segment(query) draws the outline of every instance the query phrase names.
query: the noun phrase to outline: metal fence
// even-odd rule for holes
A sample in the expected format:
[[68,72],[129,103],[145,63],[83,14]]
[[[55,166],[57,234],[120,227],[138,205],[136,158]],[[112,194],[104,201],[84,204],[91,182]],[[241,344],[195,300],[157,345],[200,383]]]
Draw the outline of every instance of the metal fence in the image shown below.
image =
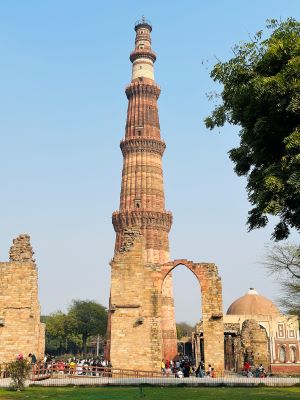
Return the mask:
[[[193,376],[182,378],[176,377],[174,373],[164,374],[158,372],[90,366],[71,366],[67,364],[54,364],[52,365],[34,365],[31,372],[27,385],[36,386],[65,386],[69,385],[76,386],[89,386],[125,385],[138,386],[144,385],[161,386],[261,386],[287,386],[300,385],[300,377],[274,377],[272,376],[263,378],[259,377],[246,377],[236,373],[216,371],[216,376],[212,378],[208,376],[200,377]],[[0,375],[0,387],[8,387],[10,383],[10,379],[4,367]]]

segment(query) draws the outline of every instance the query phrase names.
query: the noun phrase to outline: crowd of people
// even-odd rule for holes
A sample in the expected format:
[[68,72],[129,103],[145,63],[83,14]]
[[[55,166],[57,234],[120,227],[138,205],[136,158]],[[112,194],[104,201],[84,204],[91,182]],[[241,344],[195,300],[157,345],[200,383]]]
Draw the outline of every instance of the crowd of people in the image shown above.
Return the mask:
[[209,363],[207,371],[205,371],[204,363],[202,361],[199,363],[197,369],[193,361],[187,357],[183,357],[185,358],[174,360],[162,360],[161,367],[163,377],[164,376],[169,376],[173,375],[177,378],[181,378],[193,376],[202,378],[203,377],[208,377],[213,378],[217,376],[214,369]]
[[250,378],[253,377],[257,377],[262,378],[267,377],[267,373],[265,369],[261,363],[256,369],[255,367],[251,365],[249,361],[247,361],[244,363],[244,367],[242,373],[245,377],[246,376]]
[[34,362],[30,359],[35,366],[35,372],[39,374],[56,372],[56,373],[76,375],[81,375],[98,376],[112,368],[111,363],[103,358],[98,357],[82,358],[71,357],[65,360],[63,359],[58,359],[47,354],[46,354],[42,362]]
[[[204,364],[201,360],[197,367],[196,367],[192,359],[187,358],[189,357],[183,357],[185,358],[174,360],[162,360],[161,365],[162,376],[174,376],[177,378],[183,378],[192,376],[202,378],[214,378],[217,376],[214,367],[209,363],[206,370]],[[250,378],[253,377],[263,378],[267,377],[267,372],[261,363],[258,367],[252,366],[249,362],[245,362],[243,370],[241,371],[242,375]]]
[[[36,371],[53,372],[75,375],[99,376],[109,372],[112,367],[111,363],[102,357],[79,358],[71,357],[66,360],[61,359],[57,359],[48,354],[44,357],[43,361],[38,363],[34,354],[28,354],[32,364],[36,367]],[[209,363],[206,370],[203,361],[200,362],[197,367],[192,359],[187,356],[173,360],[162,360],[161,365],[161,370],[162,376],[166,377],[187,378],[192,376],[202,378],[216,378],[216,373],[214,367]],[[267,372],[261,363],[256,369],[249,361],[245,361],[242,375],[250,378],[253,377],[257,377],[262,378],[267,376]]]

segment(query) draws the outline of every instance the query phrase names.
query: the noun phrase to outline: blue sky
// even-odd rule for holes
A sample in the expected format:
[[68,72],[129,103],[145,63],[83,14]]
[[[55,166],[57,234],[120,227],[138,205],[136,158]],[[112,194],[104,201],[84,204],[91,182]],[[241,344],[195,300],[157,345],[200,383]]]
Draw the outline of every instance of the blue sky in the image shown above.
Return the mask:
[[[238,144],[238,127],[228,126],[213,133],[205,129],[203,120],[213,108],[205,94],[218,89],[208,74],[217,59],[225,60],[231,57],[233,45],[264,27],[266,19],[293,17],[299,19],[300,9],[298,1],[170,1],[125,1],[11,0],[0,2],[0,47],[1,55],[0,128],[1,158],[0,179],[1,185],[0,208],[0,259],[5,262],[13,237],[25,232],[31,235],[39,270],[40,296],[43,314],[66,308],[73,298],[94,299],[106,305],[109,294],[109,261],[113,255],[115,235],[111,223],[111,212],[118,208],[122,162],[119,141],[124,135],[127,101],[123,90],[130,81],[131,66],[129,55],[134,46],[134,22],[144,14],[153,24],[152,43],[158,57],[155,67],[156,80],[162,89],[159,105],[161,133],[168,146],[163,160],[167,209],[172,210],[174,217],[170,240],[172,258],[185,258],[196,261],[216,262],[222,277],[224,308],[252,287],[273,300],[278,296],[278,286],[259,263],[270,240],[272,225],[266,229],[248,233],[245,224],[249,207],[245,190],[245,181],[234,174],[227,151]],[[200,313],[199,289],[192,274],[183,267],[174,272],[177,320],[195,322]],[[299,234],[293,233],[290,240],[299,241]]]

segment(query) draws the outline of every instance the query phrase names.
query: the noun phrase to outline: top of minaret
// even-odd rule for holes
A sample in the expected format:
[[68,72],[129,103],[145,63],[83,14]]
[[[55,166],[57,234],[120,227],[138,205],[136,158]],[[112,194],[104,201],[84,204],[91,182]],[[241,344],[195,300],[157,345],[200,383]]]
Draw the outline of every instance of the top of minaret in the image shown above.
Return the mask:
[[152,30],[152,25],[150,21],[145,19],[145,18],[146,17],[142,16],[141,20],[136,21],[135,26],[135,31],[136,31],[140,28],[144,27],[149,29],[150,33]]
[[130,53],[130,59],[133,64],[132,69],[132,80],[139,78],[146,78],[154,80],[154,70],[153,65],[156,59],[156,55],[151,47],[151,36],[152,26],[150,22],[143,16],[141,20],[138,20],[135,24],[136,37],[135,38],[135,46],[134,50]]

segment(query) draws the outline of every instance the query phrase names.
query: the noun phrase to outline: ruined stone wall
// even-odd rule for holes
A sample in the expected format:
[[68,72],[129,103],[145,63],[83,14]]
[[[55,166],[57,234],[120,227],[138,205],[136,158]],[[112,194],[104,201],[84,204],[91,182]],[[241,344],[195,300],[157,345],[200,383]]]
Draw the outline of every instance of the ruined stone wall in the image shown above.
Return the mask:
[[162,345],[160,321],[160,295],[156,289],[154,284],[155,266],[146,262],[145,238],[139,232],[132,229],[124,231],[124,244],[112,261],[111,266],[111,299],[110,310],[111,340],[110,357],[113,367],[126,369],[131,368],[139,370],[145,370],[160,371]]
[[40,306],[38,300],[38,281],[37,268],[32,257],[33,253],[30,243],[30,237],[27,235],[21,235],[14,241],[10,251],[10,262],[0,262],[0,315],[1,319],[0,332],[0,363],[11,361],[21,352],[26,356],[30,353],[34,353],[37,358],[42,358],[44,354],[45,344],[45,331],[44,324],[40,324]]
[[201,285],[205,364],[207,368],[209,363],[218,371],[224,371],[224,342],[222,304],[222,287],[217,268],[214,264],[203,263],[197,264],[182,259],[164,264],[156,264],[147,262],[145,238],[138,230],[128,229],[124,231],[124,241],[123,245],[115,256],[111,263],[111,289],[110,318],[111,330],[110,355],[113,368],[130,368],[142,370],[160,371],[161,359],[166,352],[165,343],[177,344],[175,338],[164,336],[165,331],[164,301],[163,284],[166,278],[177,265],[183,264],[195,274]]
[[242,353],[239,362],[239,368],[242,369],[243,367],[243,362],[246,360],[250,361],[251,364],[258,367],[261,363],[267,370],[270,364],[270,357],[268,341],[267,333],[265,328],[258,324],[258,322],[253,319],[250,319],[243,322],[241,333],[241,349]]
[[[278,314],[272,315],[254,314],[234,315],[224,315],[224,332],[229,333],[237,332],[234,345],[236,361],[236,368],[239,369],[243,367],[245,357],[252,357],[253,348],[256,344],[255,340],[258,340],[258,347],[256,351],[260,353],[259,358],[263,352],[265,355],[261,363],[267,362],[264,368],[269,368],[271,363],[271,371],[275,373],[293,373],[300,370],[300,352],[299,329],[297,316],[285,315]],[[286,347],[286,362],[282,363],[279,358],[280,346]],[[296,356],[293,363],[290,352],[291,347],[295,348]],[[260,362],[257,355],[254,350],[254,359],[253,363],[257,366]],[[252,334],[252,340],[249,334],[249,326],[254,326]],[[266,354],[265,333],[268,341],[267,354]],[[244,329],[243,339],[240,334],[243,328]],[[246,322],[255,320],[257,324],[253,324],[253,322]],[[295,367],[291,367],[292,362]],[[268,362],[264,361],[268,358]],[[260,339],[258,335],[259,331]]]

